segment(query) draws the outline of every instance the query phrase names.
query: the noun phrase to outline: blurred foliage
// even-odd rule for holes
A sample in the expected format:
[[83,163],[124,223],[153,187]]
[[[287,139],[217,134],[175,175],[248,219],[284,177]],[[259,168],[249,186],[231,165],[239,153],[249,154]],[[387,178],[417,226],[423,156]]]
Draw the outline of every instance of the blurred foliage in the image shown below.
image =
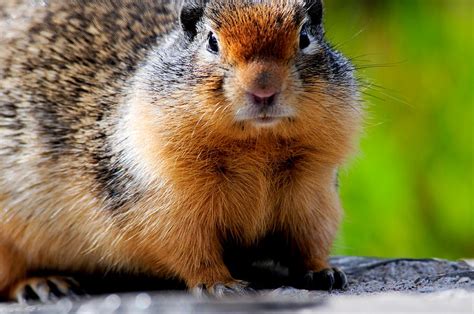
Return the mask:
[[326,0],[326,31],[331,42],[353,60],[359,69],[359,76],[366,86],[364,96],[368,114],[360,152],[341,173],[341,192],[346,214],[344,223],[333,253],[338,254],[421,257],[432,256],[448,258],[474,257],[473,195],[474,69],[474,0],[368,0],[362,1]]

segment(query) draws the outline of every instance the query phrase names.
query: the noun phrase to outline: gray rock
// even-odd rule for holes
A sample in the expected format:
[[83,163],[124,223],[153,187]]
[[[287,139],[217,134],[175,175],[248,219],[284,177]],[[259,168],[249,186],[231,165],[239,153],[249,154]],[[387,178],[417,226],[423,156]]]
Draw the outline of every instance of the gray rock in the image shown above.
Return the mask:
[[370,293],[390,291],[432,292],[454,289],[473,289],[474,277],[474,269],[467,263],[462,261],[458,262],[454,262],[437,259],[377,259],[354,257],[337,257],[333,259],[333,263],[345,271],[349,280],[349,290],[341,293],[346,294],[353,294]]
[[[426,311],[442,313],[473,313],[474,287],[474,268],[464,261],[454,262],[436,259],[380,259],[356,257],[334,257],[332,263],[346,272],[350,284],[348,290],[328,292],[299,290],[289,287],[283,287],[273,290],[258,291],[255,295],[244,297],[218,299],[202,297],[195,297],[182,291],[136,292],[109,294],[105,291],[100,295],[96,295],[77,301],[64,299],[55,304],[33,304],[28,306],[9,303],[0,304],[0,313],[32,312],[37,313],[188,313],[305,313],[322,312],[329,313],[357,311],[367,313],[394,312],[415,312]],[[127,280],[126,287],[131,283]]]

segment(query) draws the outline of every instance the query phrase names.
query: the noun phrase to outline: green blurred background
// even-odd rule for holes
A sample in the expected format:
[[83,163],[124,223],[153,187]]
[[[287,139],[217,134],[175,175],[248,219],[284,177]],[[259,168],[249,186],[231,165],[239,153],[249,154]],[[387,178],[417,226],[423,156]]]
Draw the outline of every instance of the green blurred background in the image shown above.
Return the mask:
[[359,77],[370,85],[363,91],[368,114],[360,152],[341,173],[341,192],[346,214],[344,223],[333,253],[376,256],[437,257],[457,259],[463,257],[474,258],[473,194],[474,72],[474,0],[368,0],[362,1],[326,0],[326,27],[328,38],[360,67]]

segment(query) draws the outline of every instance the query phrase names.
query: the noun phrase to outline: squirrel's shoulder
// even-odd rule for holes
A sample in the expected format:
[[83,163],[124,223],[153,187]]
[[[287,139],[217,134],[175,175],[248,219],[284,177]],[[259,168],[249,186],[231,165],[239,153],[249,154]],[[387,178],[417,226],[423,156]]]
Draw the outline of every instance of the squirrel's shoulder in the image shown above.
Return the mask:
[[[76,1],[38,1],[28,6],[25,1],[15,0],[14,4],[0,3],[0,25],[3,29],[0,39],[4,51],[0,56],[0,66],[4,68],[14,65],[19,69],[29,69],[58,71],[51,64],[68,64],[70,68],[79,66],[93,68],[96,72],[100,72],[100,67],[115,67],[121,64],[130,67],[145,55],[146,50],[152,47],[160,38],[170,32],[177,24],[177,5],[169,1],[158,1],[146,0],[136,1],[130,0]],[[51,68],[45,69],[49,64]]]

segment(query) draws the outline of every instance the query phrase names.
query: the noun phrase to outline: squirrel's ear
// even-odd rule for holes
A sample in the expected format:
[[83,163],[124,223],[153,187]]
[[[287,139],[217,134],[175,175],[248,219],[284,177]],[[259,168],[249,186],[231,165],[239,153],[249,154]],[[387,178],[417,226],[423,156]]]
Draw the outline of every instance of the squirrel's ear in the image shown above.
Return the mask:
[[310,22],[312,26],[318,26],[322,24],[323,14],[323,5],[322,0],[305,0],[305,8],[310,19]]
[[180,15],[180,22],[184,32],[189,39],[193,39],[197,34],[197,23],[202,19],[207,1],[205,0],[188,0],[183,3]]

